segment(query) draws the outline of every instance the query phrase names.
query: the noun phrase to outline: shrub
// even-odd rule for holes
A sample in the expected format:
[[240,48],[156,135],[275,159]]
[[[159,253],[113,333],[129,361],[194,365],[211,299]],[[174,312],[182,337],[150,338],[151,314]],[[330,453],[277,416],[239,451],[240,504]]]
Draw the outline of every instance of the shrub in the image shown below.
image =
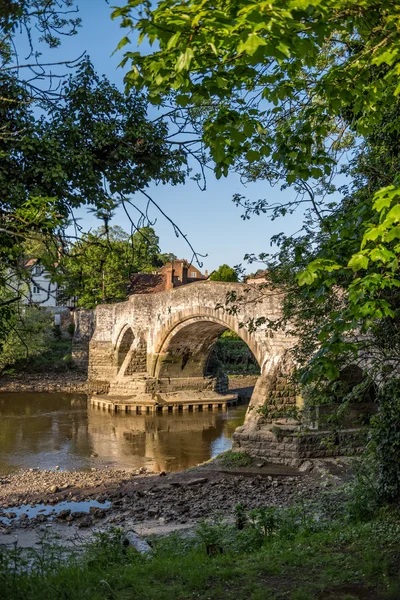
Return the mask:
[[245,452],[235,452],[230,450],[222,454],[221,461],[224,466],[231,467],[242,467],[249,466],[252,462],[252,457]]
[[197,528],[196,531],[197,536],[205,548],[208,555],[215,555],[223,552],[226,526],[221,521],[221,519],[216,517],[214,521],[209,521],[205,520],[200,523]]
[[346,501],[345,505],[347,517],[351,520],[358,522],[365,522],[374,518],[381,505],[381,497],[379,485],[378,468],[376,459],[371,453],[354,461],[353,465],[354,473],[354,478],[345,488]]
[[47,310],[39,309],[36,307],[26,307],[20,317],[16,317],[12,330],[5,338],[1,340],[0,349],[0,373],[5,369],[13,365],[19,361],[26,363],[27,360],[39,356],[48,349],[51,343],[52,321],[52,316]]
[[371,437],[371,449],[375,456],[378,467],[378,479],[379,493],[384,501],[392,502],[400,500],[400,379],[394,379],[385,385],[380,391],[378,395],[378,399],[380,404],[378,413],[372,422]]
[[61,329],[59,324],[55,325],[54,324],[53,330],[53,334],[55,339],[57,340],[61,340],[62,334]]

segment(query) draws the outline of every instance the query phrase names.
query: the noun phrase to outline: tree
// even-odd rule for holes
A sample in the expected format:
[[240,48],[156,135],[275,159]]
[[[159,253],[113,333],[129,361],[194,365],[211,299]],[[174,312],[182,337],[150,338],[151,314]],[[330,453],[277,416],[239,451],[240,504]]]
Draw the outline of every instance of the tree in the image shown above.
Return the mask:
[[135,268],[136,272],[152,272],[163,264],[160,258],[159,238],[152,227],[140,227],[132,236],[132,247],[135,264]]
[[112,226],[107,228],[103,227],[82,236],[61,260],[57,267],[60,272],[59,279],[62,288],[62,294],[65,298],[76,297],[78,307],[93,308],[98,304],[125,300],[127,296],[127,289],[133,273],[151,271],[160,266],[159,255],[158,238],[151,227],[140,228],[131,237],[119,226]]
[[160,266],[162,266],[168,263],[171,263],[177,260],[177,256],[173,253],[160,253],[158,257],[161,264]]
[[48,350],[53,333],[52,328],[53,318],[50,313],[42,309],[35,307],[25,307],[21,316],[13,303],[12,308],[12,312],[8,316],[7,325],[10,333],[0,341],[0,376],[6,368],[18,361],[39,355]]
[[[12,320],[18,308],[23,287],[18,281],[29,276],[23,269],[22,243],[39,235],[48,238],[50,231],[57,231],[60,221],[52,199],[46,197],[40,198],[31,190],[24,189],[22,181],[25,164],[24,148],[38,141],[34,125],[34,106],[44,110],[46,102],[53,102],[60,97],[60,74],[51,72],[52,65],[41,63],[41,55],[36,46],[36,33],[40,31],[40,42],[52,47],[59,46],[61,36],[75,34],[80,22],[75,13],[72,0],[60,0],[56,2],[45,0],[8,0],[0,5],[0,152],[1,156],[0,179],[5,186],[0,203],[0,262],[2,269],[0,276],[0,338],[10,333],[14,326]],[[26,42],[29,49],[28,57],[24,48],[25,61],[21,60],[20,45]],[[26,178],[33,183],[36,174],[32,168]],[[64,61],[63,66],[73,67],[80,61]]]
[[[276,257],[265,254],[258,257],[268,269],[267,287],[276,286],[285,300],[282,320],[267,323],[272,328],[285,325],[298,341],[294,350],[301,381],[316,403],[341,396],[340,370],[354,360],[368,366],[369,375],[380,385],[397,374],[400,356],[399,317],[400,192],[399,167],[399,59],[400,53],[399,6],[391,0],[351,2],[347,0],[285,0],[275,3],[263,1],[218,0],[211,5],[200,0],[171,0],[154,3],[137,1],[114,11],[114,17],[123,16],[123,25],[139,32],[142,39],[148,39],[155,50],[145,55],[125,52],[124,62],[132,61],[126,80],[127,85],[147,90],[155,105],[175,98],[175,113],[182,116],[181,132],[200,110],[198,141],[207,148],[218,178],[234,169],[246,180],[263,179],[283,187],[293,186],[297,198],[287,203],[269,204],[265,199],[251,201],[238,194],[233,200],[244,209],[244,218],[265,213],[276,219],[301,207],[306,209],[302,229],[294,236],[277,235],[272,239],[280,246]],[[385,429],[395,429],[396,402],[390,407],[383,405],[382,425],[376,444],[380,472],[390,489],[391,500],[399,495],[398,445],[396,437],[392,443]],[[350,184],[343,187],[341,199],[331,197],[336,189],[334,175],[344,169],[353,178]],[[342,167],[350,155],[350,168]]]
[[[339,372],[335,362],[339,355],[357,351],[359,341],[349,338],[349,332],[368,332],[380,318],[393,318],[395,314],[387,295],[400,285],[397,275],[398,238],[400,234],[398,203],[400,195],[396,174],[391,170],[381,191],[370,187],[367,202],[357,203],[357,192],[338,206],[329,195],[334,191],[333,174],[341,168],[340,161],[343,150],[350,150],[357,156],[363,155],[363,139],[377,131],[398,105],[398,53],[400,49],[400,35],[397,28],[398,8],[393,2],[366,0],[356,4],[345,0],[284,1],[279,3],[218,0],[211,6],[199,0],[172,0],[155,5],[144,0],[114,10],[114,17],[123,17],[122,25],[139,31],[141,38],[158,44],[152,53],[125,52],[123,63],[131,62],[132,67],[126,77],[127,86],[147,90],[155,105],[175,98],[175,114],[192,114],[202,108],[198,138],[208,149],[218,178],[233,168],[249,179],[262,178],[285,186],[293,185],[298,194],[296,200],[271,206],[264,200],[250,202],[238,195],[234,200],[245,208],[244,218],[253,214],[268,213],[274,218],[308,205],[303,230],[294,242],[278,237],[285,251],[297,254],[297,280],[304,288],[305,295],[318,297],[321,304],[332,301],[332,291],[340,285],[344,291],[341,303],[335,303],[328,330],[321,332],[319,342],[321,351],[316,353],[306,376],[307,381],[318,379],[323,372],[334,379]],[[398,119],[386,128],[398,133]],[[309,263],[299,258],[305,248]],[[130,43],[125,37],[120,46]]]
[[[0,140],[0,149],[4,157],[0,171],[0,182],[8,194],[3,198],[1,217],[4,224],[1,250],[5,263],[15,267],[21,255],[14,241],[23,239],[53,240],[56,233],[56,244],[63,244],[64,232],[76,208],[82,205],[91,205],[98,217],[104,220],[106,228],[116,206],[120,203],[127,211],[134,206],[132,196],[144,189],[151,180],[182,182],[184,158],[179,150],[171,149],[165,141],[167,133],[166,125],[161,119],[153,124],[146,118],[146,101],[136,93],[126,97],[105,79],[98,78],[89,62],[84,62],[76,76],[70,78],[65,88],[64,100],[49,107],[46,115],[36,119],[30,106],[25,105],[15,112],[11,105],[0,104],[4,109],[1,119],[8,123],[14,122],[15,131],[24,131],[24,135],[18,139]],[[22,160],[25,169],[19,169]],[[15,86],[15,95],[20,92]],[[29,222],[31,231],[26,229]]]
[[[3,0],[0,9],[0,86],[11,78],[23,90],[31,103],[53,101],[62,96],[62,88],[59,84],[63,77],[61,73],[56,70],[60,67],[70,69],[78,66],[82,57],[76,59],[50,63],[42,61],[42,54],[39,47],[43,44],[53,49],[61,45],[61,38],[76,35],[82,21],[77,15],[78,9],[74,0]],[[18,104],[23,104],[23,99],[16,100],[12,94],[8,96],[6,90],[2,89],[0,104],[6,104],[10,102],[18,109]],[[5,121],[1,126],[0,137],[7,137],[15,134]]]
[[[65,232],[77,207],[88,204],[102,221],[107,232],[114,208],[119,204],[125,208],[128,216],[135,206],[131,197],[142,190],[153,179],[175,182],[182,180],[184,156],[177,150],[170,150],[165,143],[166,127],[162,121],[152,124],[146,117],[146,101],[135,93],[127,98],[105,80],[97,77],[89,63],[84,63],[77,75],[69,80],[63,102],[50,107],[44,117],[36,118],[29,103],[22,105],[16,110],[9,104],[0,103],[0,117],[10,124],[14,118],[13,129],[25,132],[22,137],[0,139],[0,151],[3,157],[0,169],[0,184],[5,191],[0,206],[0,259],[5,271],[13,273],[13,279],[2,280],[9,289],[18,288],[18,294],[11,295],[10,302],[21,300],[21,286],[16,282],[29,280],[32,274],[25,267],[25,257],[34,247],[41,252],[34,256],[61,285],[60,272],[55,269],[55,258],[62,249],[64,255],[68,250],[68,237]],[[1,323],[4,328],[2,335],[7,336],[8,309],[6,304]],[[144,260],[147,251],[143,239],[138,250]],[[109,290],[110,298],[121,298],[122,291]],[[76,231],[79,235],[79,225],[75,221]],[[137,268],[144,267],[138,259]],[[123,278],[127,266],[120,272]],[[100,297],[109,297],[100,291]]]
[[[17,27],[26,28],[29,36],[30,28],[37,25],[51,47],[59,44],[50,32],[78,26],[78,21],[62,18],[57,11],[73,9],[71,0],[61,0],[57,3],[39,0],[27,0],[21,3],[10,3],[10,12],[4,9],[0,16],[3,37],[0,46],[0,151],[2,158],[0,169],[0,182],[4,193],[0,202],[0,261],[6,273],[14,273],[12,278],[0,279],[1,286],[22,288],[14,282],[30,280],[30,272],[24,268],[26,247],[39,247],[43,250],[37,258],[55,277],[54,258],[62,247],[65,254],[69,242],[66,228],[73,223],[77,238],[81,230],[74,218],[74,210],[83,205],[89,206],[107,227],[116,205],[123,205],[133,227],[135,223],[130,214],[138,210],[142,222],[146,217],[133,202],[134,194],[142,193],[151,180],[175,183],[182,181],[185,174],[185,158],[182,152],[167,142],[167,126],[163,118],[152,122],[147,118],[147,103],[143,96],[136,93],[125,96],[105,79],[97,77],[88,59],[82,60],[73,75],[63,78],[57,92],[36,87],[35,79],[20,76],[21,65],[15,62],[14,47]],[[0,312],[4,308],[1,335],[7,336],[8,305],[0,302]],[[19,292],[5,302],[20,302]],[[34,69],[40,63],[32,47]]]
[[233,268],[228,266],[227,264],[223,264],[215,271],[210,275],[209,279],[212,281],[238,282],[238,277],[237,272]]

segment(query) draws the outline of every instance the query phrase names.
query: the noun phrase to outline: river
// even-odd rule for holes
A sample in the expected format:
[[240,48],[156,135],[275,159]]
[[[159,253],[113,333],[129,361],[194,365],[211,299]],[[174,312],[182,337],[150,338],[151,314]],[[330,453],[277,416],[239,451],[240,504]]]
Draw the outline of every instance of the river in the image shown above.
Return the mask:
[[144,467],[149,471],[177,471],[191,467],[205,461],[230,448],[232,432],[243,423],[247,406],[241,406],[222,411],[168,413],[152,415],[114,414],[88,406],[86,395],[58,393],[1,393],[0,398],[0,475],[11,473],[21,468],[59,469],[64,470],[85,470],[109,466],[118,469],[137,469]]

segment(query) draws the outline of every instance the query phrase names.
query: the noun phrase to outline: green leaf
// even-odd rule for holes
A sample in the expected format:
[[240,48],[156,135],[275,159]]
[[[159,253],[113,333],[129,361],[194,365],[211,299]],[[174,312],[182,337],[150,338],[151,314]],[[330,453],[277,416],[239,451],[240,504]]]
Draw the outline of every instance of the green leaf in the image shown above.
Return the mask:
[[400,238],[400,227],[398,226],[396,226],[387,231],[384,237],[384,239],[386,242],[390,242],[396,239]]
[[260,158],[260,153],[256,150],[249,150],[246,154],[246,158],[250,163],[258,161]]
[[362,241],[361,248],[364,248],[368,241],[375,241],[379,237],[382,235],[383,231],[381,227],[373,227],[369,229],[368,229],[364,235]]
[[390,210],[386,217],[385,222],[391,223],[398,222],[400,221],[400,204],[397,204]]
[[381,245],[376,248],[372,249],[370,253],[370,257],[372,261],[379,261],[383,263],[386,263],[396,257],[395,256],[394,253],[390,251],[386,248]]
[[297,277],[297,281],[299,285],[300,286],[309,285],[313,283],[317,278],[318,277],[317,273],[313,272],[308,269],[306,269],[298,274]]
[[317,179],[323,176],[323,172],[320,168],[314,167],[312,168],[311,169],[311,175],[312,177]]
[[277,49],[288,58],[290,58],[291,54],[288,46],[281,41],[277,46]]
[[181,94],[180,94],[176,96],[176,102],[179,106],[186,107],[189,103],[190,105],[190,101],[189,97]]
[[369,260],[367,256],[364,256],[366,255],[362,253],[358,253],[354,255],[353,255],[351,259],[349,260],[348,265],[349,267],[353,269],[353,271],[357,271],[361,269],[367,269],[369,264]]
[[383,208],[389,208],[394,200],[400,192],[394,185],[391,185],[381,189],[375,193],[373,201],[373,207],[377,212],[381,212]]
[[261,37],[253,33],[249,35],[249,36],[245,41],[238,44],[237,51],[240,54],[244,52],[251,56],[257,51],[260,46],[266,46],[267,42]]
[[167,49],[170,49],[176,46],[181,34],[180,32],[177,32],[169,38],[167,45]]
[[120,41],[115,49],[112,54],[113,55],[122,48],[126,45],[130,43],[130,41],[128,37],[126,36],[124,36]]
[[398,49],[396,48],[392,48],[394,49],[389,49],[382,51],[375,56],[372,61],[372,64],[381,65],[383,62],[389,65],[392,65],[397,59],[398,53]]
[[192,60],[194,56],[194,51],[190,48],[188,48],[178,57],[176,65],[176,72],[180,72],[184,70],[188,70],[190,66]]

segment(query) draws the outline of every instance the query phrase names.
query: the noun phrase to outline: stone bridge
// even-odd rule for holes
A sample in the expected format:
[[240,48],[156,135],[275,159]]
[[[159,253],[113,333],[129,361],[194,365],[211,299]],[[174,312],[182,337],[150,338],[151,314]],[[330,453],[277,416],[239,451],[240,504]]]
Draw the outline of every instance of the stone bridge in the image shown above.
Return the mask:
[[[99,386],[109,383],[109,396],[137,396],[145,394],[155,397],[176,393],[180,390],[206,393],[225,391],[220,381],[206,375],[207,363],[214,344],[225,330],[234,331],[247,344],[259,364],[261,373],[252,400],[252,405],[259,405],[265,401],[264,390],[272,374],[277,372],[291,341],[283,332],[273,332],[263,325],[250,332],[246,325],[249,320],[265,316],[273,319],[280,315],[280,298],[276,292],[262,291],[244,284],[203,281],[159,293],[132,295],[127,302],[97,306],[94,332],[90,341],[88,377],[90,382]],[[231,315],[226,308],[227,294],[233,293],[245,298],[238,305],[238,311]],[[282,387],[281,404],[294,403],[296,399],[284,390],[283,373],[277,387]]]
[[[279,318],[281,307],[281,295],[275,291],[238,283],[201,281],[159,293],[133,295],[125,302],[98,306],[95,311],[92,330],[89,334],[90,311],[83,311],[77,320],[74,341],[74,358],[84,358],[85,344],[89,338],[88,378],[90,387],[96,392],[94,403],[104,408],[111,403],[116,410],[136,406],[136,412],[169,409],[192,409],[208,405],[209,409],[223,406],[221,399],[230,399],[218,378],[207,376],[207,363],[214,345],[224,330],[232,330],[247,344],[260,366],[260,375],[255,386],[244,424],[234,435],[234,448],[277,462],[297,464],[305,458],[344,454],[348,443],[352,453],[359,442],[348,436],[326,447],[326,432],[310,431],[298,435],[301,425],[275,416],[301,403],[301,399],[289,386],[287,352],[294,340],[282,331],[273,331],[264,324],[251,331],[245,324],[262,317]],[[226,309],[227,295],[233,293],[242,298],[234,313]]]

